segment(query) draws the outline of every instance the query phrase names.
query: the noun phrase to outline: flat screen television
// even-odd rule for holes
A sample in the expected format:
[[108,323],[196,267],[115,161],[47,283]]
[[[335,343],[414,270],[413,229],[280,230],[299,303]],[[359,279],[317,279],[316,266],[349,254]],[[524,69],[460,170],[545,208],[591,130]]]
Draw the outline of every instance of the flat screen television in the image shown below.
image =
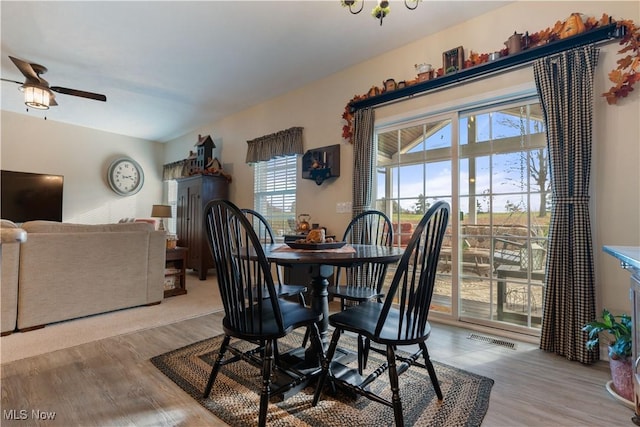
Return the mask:
[[0,174],[0,189],[1,195],[0,214],[3,219],[7,219],[17,223],[21,223],[32,220],[43,220],[62,221],[63,191],[63,176],[2,170]]

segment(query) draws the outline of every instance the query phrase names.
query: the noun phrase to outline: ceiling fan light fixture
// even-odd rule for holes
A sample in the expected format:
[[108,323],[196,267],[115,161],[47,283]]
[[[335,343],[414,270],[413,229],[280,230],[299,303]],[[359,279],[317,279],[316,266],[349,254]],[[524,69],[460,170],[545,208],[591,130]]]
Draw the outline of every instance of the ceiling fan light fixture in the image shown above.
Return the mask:
[[22,88],[24,89],[24,94],[25,104],[29,107],[37,109],[45,110],[49,109],[50,104],[51,94],[47,89],[40,87],[32,85],[26,85]]

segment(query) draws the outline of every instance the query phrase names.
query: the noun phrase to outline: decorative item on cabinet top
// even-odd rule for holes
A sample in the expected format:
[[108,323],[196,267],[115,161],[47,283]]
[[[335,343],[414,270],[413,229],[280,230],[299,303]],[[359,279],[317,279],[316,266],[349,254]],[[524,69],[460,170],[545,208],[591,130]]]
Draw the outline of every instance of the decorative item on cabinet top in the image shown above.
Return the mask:
[[163,180],[178,179],[191,176],[204,175],[223,176],[228,182],[232,182],[232,176],[224,171],[220,160],[214,156],[215,143],[210,135],[198,135],[198,139],[195,145],[196,151],[190,150],[187,158],[178,161],[163,165]]
[[317,185],[321,185],[325,179],[340,176],[340,145],[337,144],[329,146],[316,148],[308,151],[304,154],[302,161],[302,178],[307,179],[311,179],[315,181]]
[[203,136],[198,134],[198,141],[196,145],[197,151],[196,168],[200,170],[204,170],[211,162],[213,158],[213,149],[216,147],[210,135]]

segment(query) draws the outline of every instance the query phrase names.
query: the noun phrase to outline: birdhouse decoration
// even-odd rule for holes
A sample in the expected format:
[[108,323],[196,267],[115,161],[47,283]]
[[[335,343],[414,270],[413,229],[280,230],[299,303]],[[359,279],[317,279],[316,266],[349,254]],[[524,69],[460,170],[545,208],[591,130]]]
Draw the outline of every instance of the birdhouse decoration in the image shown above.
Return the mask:
[[193,175],[198,173],[197,160],[197,154],[194,152],[190,150],[189,155],[187,159],[185,159],[185,166],[186,174],[184,174],[184,176],[188,176]]
[[196,167],[197,170],[204,170],[207,164],[213,157],[213,149],[216,147],[210,135],[202,136],[198,134],[198,142],[196,145],[197,150]]

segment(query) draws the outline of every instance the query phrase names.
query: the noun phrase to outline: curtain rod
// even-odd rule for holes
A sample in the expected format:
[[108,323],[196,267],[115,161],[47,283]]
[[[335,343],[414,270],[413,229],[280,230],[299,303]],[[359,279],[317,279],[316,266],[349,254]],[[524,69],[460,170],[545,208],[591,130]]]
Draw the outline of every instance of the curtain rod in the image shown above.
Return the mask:
[[516,54],[505,56],[494,61],[482,63],[469,68],[446,74],[436,78],[354,102],[350,105],[352,113],[362,108],[384,106],[431,93],[445,88],[454,84],[473,81],[484,77],[491,76],[523,67],[538,59],[560,53],[578,47],[590,44],[601,44],[610,42],[614,40],[623,38],[625,34],[625,27],[613,23],[572,37],[551,42],[541,46],[527,49]]

